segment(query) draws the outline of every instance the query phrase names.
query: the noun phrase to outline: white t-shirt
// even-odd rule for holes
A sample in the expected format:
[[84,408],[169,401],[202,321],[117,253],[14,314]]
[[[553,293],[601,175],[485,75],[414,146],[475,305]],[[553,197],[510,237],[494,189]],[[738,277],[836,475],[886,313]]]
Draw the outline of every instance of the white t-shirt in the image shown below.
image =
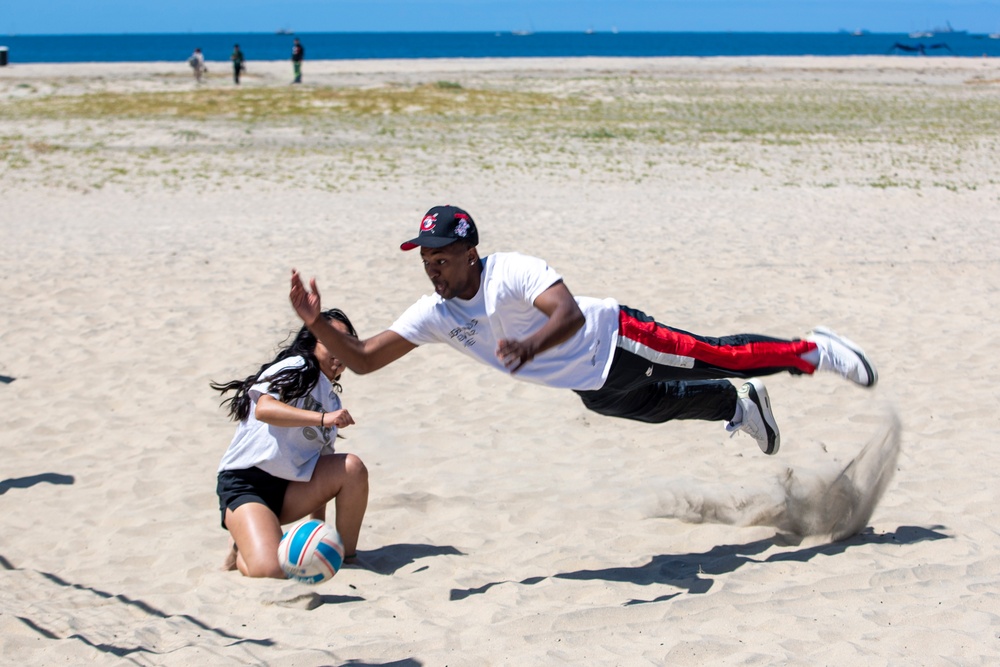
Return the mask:
[[[283,369],[305,365],[302,356],[294,356],[280,361],[265,370],[248,392],[251,399],[250,412],[246,420],[239,423],[235,436],[221,460],[218,471],[247,469],[255,466],[279,478],[295,481],[309,481],[321,453],[333,453],[337,429],[332,426],[326,438],[319,426],[293,427],[281,427],[267,424],[258,420],[255,415],[257,402],[261,395],[268,394],[280,400],[278,393],[270,389],[270,378]],[[291,403],[294,407],[318,412],[322,409],[328,412],[342,409],[341,401],[328,378],[320,371],[318,381],[309,394]]]
[[[539,295],[562,278],[541,259],[515,253],[497,253],[484,258],[480,289],[470,301],[457,298],[445,300],[436,294],[423,297],[407,309],[389,328],[413,344],[445,343],[489,366],[508,372],[495,353],[498,339],[521,340],[533,334],[547,322],[548,316],[532,304]],[[568,340],[539,354],[513,374],[515,378],[557,388],[591,390],[600,388],[606,379],[617,340],[619,307],[615,299],[575,298],[585,317],[585,324]]]

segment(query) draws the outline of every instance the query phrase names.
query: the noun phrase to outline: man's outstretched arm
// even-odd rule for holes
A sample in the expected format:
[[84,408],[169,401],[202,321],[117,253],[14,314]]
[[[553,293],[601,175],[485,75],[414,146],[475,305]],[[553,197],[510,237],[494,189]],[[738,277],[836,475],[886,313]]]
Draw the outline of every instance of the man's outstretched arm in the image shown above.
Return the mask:
[[336,329],[322,316],[321,300],[315,279],[310,279],[310,289],[306,289],[299,273],[293,269],[291,279],[290,300],[295,311],[313,334],[351,370],[358,374],[366,374],[379,369],[400,358],[417,347],[395,332],[387,330],[364,340],[355,338]]

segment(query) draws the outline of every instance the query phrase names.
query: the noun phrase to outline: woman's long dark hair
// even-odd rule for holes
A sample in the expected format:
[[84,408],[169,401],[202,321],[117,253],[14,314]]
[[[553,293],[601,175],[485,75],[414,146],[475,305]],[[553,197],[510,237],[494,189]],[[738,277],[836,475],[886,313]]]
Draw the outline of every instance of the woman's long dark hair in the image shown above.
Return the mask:
[[[229,414],[233,421],[245,421],[250,413],[251,401],[248,390],[257,382],[264,371],[281,360],[296,356],[302,357],[305,361],[304,365],[284,369],[269,378],[271,389],[277,391],[282,402],[289,403],[308,394],[317,383],[321,371],[315,353],[317,339],[304,325],[290,344],[279,350],[274,359],[262,365],[258,371],[242,380],[234,380],[227,383],[210,382],[211,388],[223,394],[233,391],[235,395],[223,401],[222,405],[229,404]],[[322,312],[321,316],[328,320],[337,320],[345,325],[349,334],[356,338],[358,334],[349,319],[341,310],[334,308]],[[335,391],[341,391],[341,385],[336,381],[339,377],[331,381]]]

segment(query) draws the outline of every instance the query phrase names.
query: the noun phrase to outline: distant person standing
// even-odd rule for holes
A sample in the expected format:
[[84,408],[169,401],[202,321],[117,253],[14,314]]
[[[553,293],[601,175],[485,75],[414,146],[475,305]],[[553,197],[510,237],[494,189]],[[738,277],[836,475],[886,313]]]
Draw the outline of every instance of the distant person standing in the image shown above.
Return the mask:
[[195,79],[198,84],[202,83],[203,74],[208,71],[206,70],[204,57],[200,48],[195,48],[193,53],[188,60],[188,64],[192,68]]
[[234,83],[238,85],[240,82],[240,77],[241,73],[244,69],[244,64],[245,58],[238,44],[235,44],[231,55],[231,59],[233,67],[233,71]]
[[304,49],[298,38],[295,38],[293,44],[292,54],[291,58],[293,63],[294,77],[293,83],[301,83],[302,73],[302,62],[304,58]]

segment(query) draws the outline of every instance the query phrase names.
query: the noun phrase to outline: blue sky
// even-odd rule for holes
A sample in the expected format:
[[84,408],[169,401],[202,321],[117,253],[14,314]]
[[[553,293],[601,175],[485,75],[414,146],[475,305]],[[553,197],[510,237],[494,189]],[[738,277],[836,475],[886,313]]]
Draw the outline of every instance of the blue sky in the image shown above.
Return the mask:
[[348,0],[0,0],[0,34],[82,34],[222,32],[271,32],[282,27],[301,32],[462,31],[530,30],[543,31],[611,30],[630,31],[783,31],[834,32],[841,29],[866,29],[873,32],[907,32],[943,26],[948,21],[955,28],[977,33],[1000,33],[1000,0],[591,0]]

